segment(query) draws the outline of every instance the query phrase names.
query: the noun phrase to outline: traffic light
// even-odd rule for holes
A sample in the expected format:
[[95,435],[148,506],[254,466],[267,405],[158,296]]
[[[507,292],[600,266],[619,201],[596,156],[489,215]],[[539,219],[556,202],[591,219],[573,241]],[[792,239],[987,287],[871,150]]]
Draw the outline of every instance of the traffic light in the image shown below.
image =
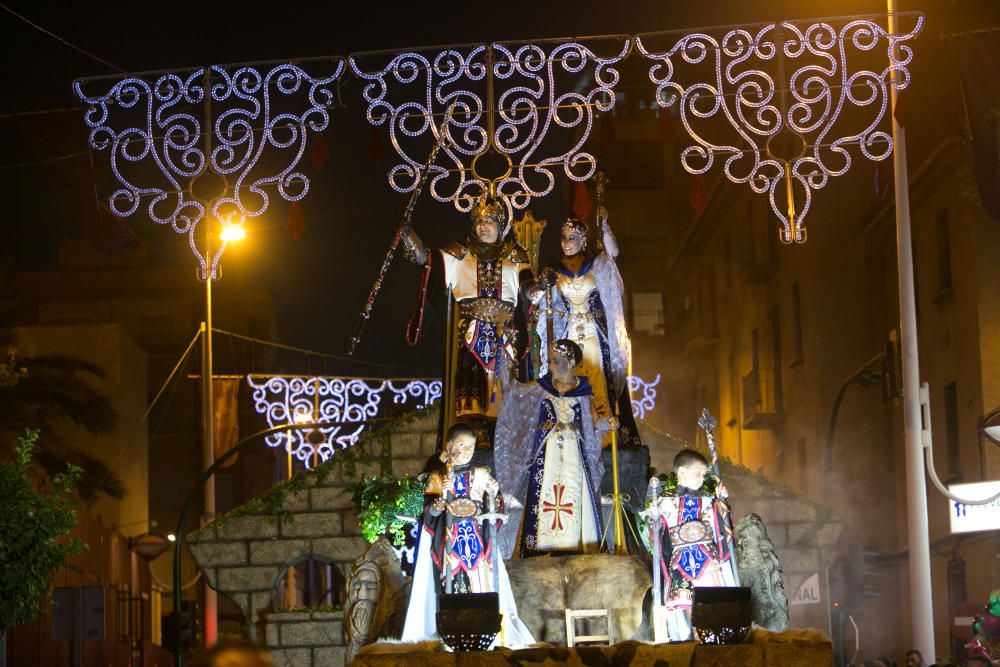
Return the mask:
[[175,610],[162,620],[162,635],[164,648],[175,653],[183,653],[196,646],[198,631],[198,612],[196,603],[192,601],[182,601],[179,610]]
[[845,554],[837,558],[829,569],[829,593],[830,603],[834,610],[844,613],[849,613],[862,604],[866,598],[880,597],[878,560],[879,554],[877,550],[861,545],[852,545]]

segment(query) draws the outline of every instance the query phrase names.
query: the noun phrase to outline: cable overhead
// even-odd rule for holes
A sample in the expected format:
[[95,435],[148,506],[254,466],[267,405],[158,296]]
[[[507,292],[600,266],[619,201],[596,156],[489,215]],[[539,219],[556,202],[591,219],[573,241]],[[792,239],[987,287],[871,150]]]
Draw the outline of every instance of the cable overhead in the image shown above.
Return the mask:
[[96,61],[101,63],[118,72],[123,74],[128,73],[123,69],[100,57],[95,55],[55,34],[43,27],[33,22],[24,16],[16,12],[0,2],[0,8],[37,30],[55,39],[65,45],[83,54]]

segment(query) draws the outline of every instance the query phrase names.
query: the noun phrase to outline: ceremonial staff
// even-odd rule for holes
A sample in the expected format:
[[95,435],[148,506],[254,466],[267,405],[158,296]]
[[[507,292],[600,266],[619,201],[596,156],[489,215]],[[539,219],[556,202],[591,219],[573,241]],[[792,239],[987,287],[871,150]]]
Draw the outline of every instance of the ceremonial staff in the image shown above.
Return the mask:
[[[719,498],[719,490],[722,484],[721,476],[714,435],[714,430],[717,424],[716,420],[713,418],[707,408],[703,408],[697,424],[705,431],[706,439],[711,453],[712,461],[712,468],[717,481],[716,484],[716,497]],[[735,536],[735,531],[732,521],[732,516],[728,508],[725,514],[725,520],[731,533]],[[733,575],[737,586],[740,586],[740,580],[738,567],[734,563],[733,570]]]
[[442,145],[447,141],[449,124],[453,114],[454,106],[450,106],[447,111],[444,120],[438,129],[437,140],[430,153],[424,165],[417,183],[412,192],[400,222],[361,312],[354,334],[351,338],[348,350],[348,355],[353,355],[357,348],[385,276],[403,237],[409,229],[414,207],[429,176],[430,170]]

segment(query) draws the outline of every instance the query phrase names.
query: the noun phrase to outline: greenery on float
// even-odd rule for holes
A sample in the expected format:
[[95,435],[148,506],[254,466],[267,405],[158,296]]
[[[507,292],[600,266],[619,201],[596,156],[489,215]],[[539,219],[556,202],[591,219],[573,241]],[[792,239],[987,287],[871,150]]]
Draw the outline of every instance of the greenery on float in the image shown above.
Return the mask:
[[354,492],[352,498],[364,538],[370,543],[375,543],[380,535],[387,535],[395,547],[404,546],[407,527],[412,524],[412,520],[419,517],[423,510],[424,484],[419,480],[406,475],[399,478],[383,475],[363,480],[348,488]]
[[270,614],[287,613],[299,613],[303,614],[324,613],[331,613],[342,612],[344,609],[343,605],[335,604],[320,604],[316,605],[308,606],[279,607],[272,610]]
[[71,556],[81,553],[88,547],[82,539],[69,537],[77,522],[73,489],[82,472],[81,468],[67,463],[65,471],[52,477],[50,488],[36,489],[30,479],[38,430],[27,429],[15,449],[13,459],[0,459],[0,496],[3,500],[3,510],[0,514],[0,638],[5,631],[37,618],[43,601],[52,594],[54,572]]
[[[391,472],[391,436],[403,427],[420,418],[427,418],[438,406],[432,406],[427,408],[408,412],[386,422],[379,428],[364,432],[354,445],[338,452],[312,470],[300,471],[287,480],[278,483],[246,503],[217,518],[213,523],[191,534],[188,539],[188,543],[197,543],[211,526],[221,526],[234,519],[247,516],[261,516],[269,523],[279,519],[289,522],[294,521],[294,514],[284,509],[285,502],[294,494],[325,483],[336,472],[340,472],[340,478],[346,482],[357,479],[359,467],[371,468],[377,465],[381,475],[386,478]],[[355,485],[348,484],[351,490]]]

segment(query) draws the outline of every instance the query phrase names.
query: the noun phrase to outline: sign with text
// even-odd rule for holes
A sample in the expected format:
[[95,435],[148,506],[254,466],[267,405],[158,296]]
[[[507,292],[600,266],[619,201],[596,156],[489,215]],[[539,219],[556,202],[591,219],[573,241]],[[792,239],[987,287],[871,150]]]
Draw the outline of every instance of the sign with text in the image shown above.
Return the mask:
[[[948,499],[951,533],[961,533],[994,530],[1000,529],[1000,498],[984,505],[975,505],[958,502]],[[949,491],[955,496],[970,500],[981,500],[990,498],[1000,492],[1000,481],[983,482],[949,485]]]
[[819,604],[821,600],[819,578],[819,573],[814,573],[805,580],[799,587],[789,602],[790,605]]

